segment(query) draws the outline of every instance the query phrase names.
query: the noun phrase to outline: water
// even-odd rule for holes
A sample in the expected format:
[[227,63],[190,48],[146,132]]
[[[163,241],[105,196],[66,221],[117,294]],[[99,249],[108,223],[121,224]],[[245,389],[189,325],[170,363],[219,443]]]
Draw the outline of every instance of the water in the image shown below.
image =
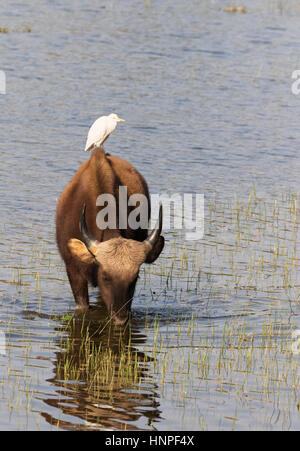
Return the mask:
[[[298,44],[299,6],[296,1],[244,1],[248,14],[227,14],[221,1],[103,1],[100,6],[89,0],[71,2],[31,0],[25,3],[8,1],[1,8],[1,26],[9,29],[9,33],[0,33],[1,57],[0,69],[7,73],[7,95],[0,95],[1,115],[0,205],[2,218],[0,230],[0,326],[6,337],[6,355],[0,355],[0,425],[1,429],[238,429],[299,429],[297,356],[290,353],[291,331],[300,327],[297,276],[299,257],[298,245],[299,137],[298,116],[299,98],[291,93],[291,73],[299,67]],[[55,242],[54,221],[57,198],[80,164],[88,157],[83,150],[89,126],[99,115],[115,112],[126,119],[106,143],[106,150],[131,161],[147,180],[152,193],[204,193],[206,202],[205,237],[199,242],[185,242],[180,233],[166,232],[166,249],[155,265],[142,269],[133,306],[132,330],[125,339],[132,353],[141,353],[144,366],[130,385],[94,392],[83,374],[74,382],[61,377],[58,369],[67,355],[76,362],[77,350],[65,350],[66,342],[81,338],[82,325],[66,328],[64,318],[73,314],[74,303]],[[90,317],[98,345],[102,339],[98,333],[103,313],[94,293]],[[267,351],[263,351],[266,336],[271,337]]]

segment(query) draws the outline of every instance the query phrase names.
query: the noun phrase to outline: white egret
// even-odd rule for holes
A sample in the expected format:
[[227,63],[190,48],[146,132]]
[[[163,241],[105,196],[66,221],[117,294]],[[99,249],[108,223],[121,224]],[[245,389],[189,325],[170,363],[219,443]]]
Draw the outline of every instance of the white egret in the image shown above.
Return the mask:
[[125,121],[124,119],[119,118],[117,114],[112,113],[111,115],[99,117],[92,125],[89,131],[85,147],[85,151],[89,151],[95,147],[100,147],[106,140],[109,136],[116,128],[118,122]]

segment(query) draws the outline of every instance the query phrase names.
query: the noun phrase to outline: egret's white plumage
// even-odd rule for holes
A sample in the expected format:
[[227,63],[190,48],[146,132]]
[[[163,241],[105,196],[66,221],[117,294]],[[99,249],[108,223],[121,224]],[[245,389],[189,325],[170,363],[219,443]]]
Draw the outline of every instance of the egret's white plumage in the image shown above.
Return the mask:
[[99,117],[92,125],[89,131],[85,147],[85,151],[89,151],[95,147],[100,147],[104,143],[111,133],[116,129],[117,123],[125,120],[120,118],[119,118],[117,114],[112,113],[111,115]]

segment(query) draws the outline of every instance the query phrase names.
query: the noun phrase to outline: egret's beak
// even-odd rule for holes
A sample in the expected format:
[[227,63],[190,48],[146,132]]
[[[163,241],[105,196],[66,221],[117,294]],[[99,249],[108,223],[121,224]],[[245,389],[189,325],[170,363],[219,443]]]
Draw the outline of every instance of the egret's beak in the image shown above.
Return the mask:
[[125,121],[124,122],[126,121],[123,119],[118,117],[117,120],[118,122],[122,121],[121,122]]

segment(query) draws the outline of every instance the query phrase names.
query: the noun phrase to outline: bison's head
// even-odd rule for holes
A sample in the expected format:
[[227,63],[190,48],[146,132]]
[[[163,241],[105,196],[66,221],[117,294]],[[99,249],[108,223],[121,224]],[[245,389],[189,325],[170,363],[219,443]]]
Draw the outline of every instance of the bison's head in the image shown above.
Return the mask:
[[93,238],[87,227],[85,216],[85,205],[80,218],[80,228],[82,237],[82,241],[75,239],[69,240],[68,245],[70,251],[72,255],[83,263],[88,264],[98,264],[98,283],[102,299],[106,305],[108,313],[116,324],[124,324],[128,318],[140,267],[143,262],[151,263],[156,260],[160,254],[164,246],[164,238],[160,235],[162,228],[162,206],[160,206],[158,226],[152,232],[147,239],[141,242],[121,237],[111,239],[107,241],[100,242]]

